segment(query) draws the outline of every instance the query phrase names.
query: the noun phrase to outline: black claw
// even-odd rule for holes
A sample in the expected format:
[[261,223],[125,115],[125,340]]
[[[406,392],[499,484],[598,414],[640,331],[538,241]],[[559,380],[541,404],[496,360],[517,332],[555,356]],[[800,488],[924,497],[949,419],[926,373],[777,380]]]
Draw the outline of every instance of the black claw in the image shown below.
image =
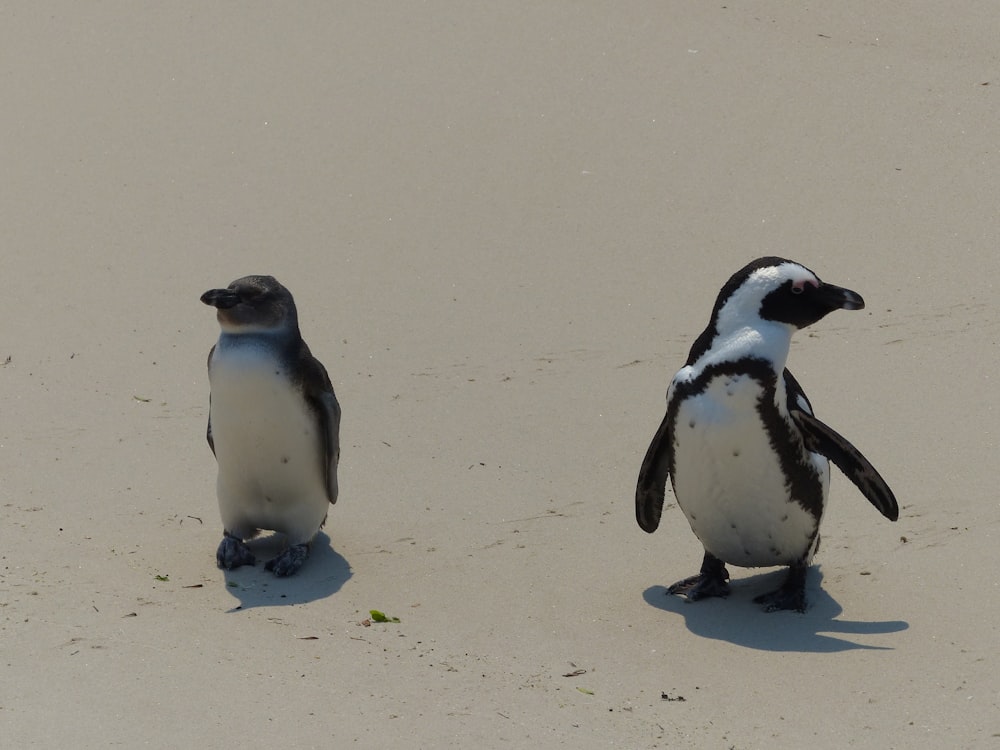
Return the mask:
[[278,577],[286,577],[294,574],[299,570],[309,555],[309,548],[308,544],[298,544],[290,547],[276,557],[270,560],[265,563],[265,569],[272,572]]
[[727,597],[730,592],[728,582],[730,575],[721,560],[706,552],[700,572],[696,575],[674,583],[667,588],[666,593],[672,595],[685,595],[690,602],[711,597]]
[[245,565],[255,565],[255,557],[247,545],[240,539],[225,532],[216,554],[218,567],[229,570]]
[[807,567],[798,565],[789,567],[789,574],[782,586],[777,590],[755,597],[754,602],[762,605],[762,609],[766,612],[773,612],[782,610],[795,611],[801,613],[806,611],[805,583]]

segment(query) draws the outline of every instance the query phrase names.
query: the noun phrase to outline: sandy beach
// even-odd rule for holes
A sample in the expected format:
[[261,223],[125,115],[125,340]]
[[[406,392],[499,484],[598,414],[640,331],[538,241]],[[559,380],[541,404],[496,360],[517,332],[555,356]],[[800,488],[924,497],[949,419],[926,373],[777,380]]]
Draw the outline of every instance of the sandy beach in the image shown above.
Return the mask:
[[[993,2],[807,6],[783,0],[736,3],[431,3],[13,3],[0,12],[3,283],[0,304],[0,734],[6,747],[524,748],[1000,748],[1000,599],[996,577],[1000,504],[995,486],[1000,320],[994,293],[1000,262],[1000,17]],[[836,469],[820,549],[808,579],[809,611],[765,614],[751,600],[783,577],[781,569],[733,569],[731,597],[694,603],[665,595],[665,585],[696,572],[703,550],[671,496],[656,535],[637,528],[633,501],[639,464],[664,411],[664,395],[729,274],[761,255],[784,255],[865,296],[864,312],[836,312],[794,338],[789,363],[820,417],[852,440],[881,471],[901,503],[898,523],[886,522]],[[340,499],[298,576],[278,580],[261,566],[219,571],[213,557],[222,532],[215,494],[216,463],[205,439],[209,391],[205,360],[219,327],[199,295],[245,274],[273,274],[295,294],[303,337],[328,369],[343,408]],[[368,623],[374,609],[400,622]]]

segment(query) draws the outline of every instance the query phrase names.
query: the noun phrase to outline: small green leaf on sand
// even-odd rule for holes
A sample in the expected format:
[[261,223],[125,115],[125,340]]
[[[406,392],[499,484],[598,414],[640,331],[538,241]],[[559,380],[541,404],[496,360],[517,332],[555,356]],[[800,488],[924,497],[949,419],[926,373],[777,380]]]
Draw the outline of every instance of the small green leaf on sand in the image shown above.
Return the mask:
[[142,397],[137,395],[133,395],[133,399],[136,401],[143,403],[147,403],[151,402],[151,399],[149,398]]
[[373,622],[381,623],[385,623],[389,622],[394,623],[398,623],[402,621],[397,617],[390,617],[378,610],[370,610],[370,615]]
[[157,574],[159,575],[154,576],[155,580],[162,581],[169,581],[169,576],[167,575],[161,575]]
[[581,687],[577,687],[576,689],[580,692],[587,695],[594,695],[594,692],[588,689]]

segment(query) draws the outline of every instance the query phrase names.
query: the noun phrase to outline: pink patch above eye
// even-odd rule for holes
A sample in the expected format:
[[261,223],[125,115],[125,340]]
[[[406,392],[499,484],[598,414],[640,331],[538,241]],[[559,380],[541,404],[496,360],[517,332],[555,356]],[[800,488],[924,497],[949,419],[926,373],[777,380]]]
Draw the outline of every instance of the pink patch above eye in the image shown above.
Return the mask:
[[819,284],[811,280],[804,280],[793,283],[793,289],[799,292],[803,291],[806,286],[811,286],[814,288],[818,288]]

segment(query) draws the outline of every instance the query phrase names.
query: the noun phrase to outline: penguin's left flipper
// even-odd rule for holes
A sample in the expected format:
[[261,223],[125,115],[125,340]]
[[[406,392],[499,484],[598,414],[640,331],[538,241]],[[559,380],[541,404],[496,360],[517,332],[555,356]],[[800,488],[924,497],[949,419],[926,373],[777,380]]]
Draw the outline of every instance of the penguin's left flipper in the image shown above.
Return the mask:
[[825,456],[836,465],[857,487],[866,498],[889,520],[896,521],[899,515],[898,504],[891,489],[870,462],[849,441],[827,425],[810,414],[798,409],[790,409],[791,416],[801,431],[807,449]]
[[635,500],[637,524],[648,533],[653,533],[659,525],[665,497],[665,485],[668,478],[669,468],[672,461],[672,438],[670,434],[668,413],[663,420],[648,449],[643,461],[638,478]]
[[319,422],[319,429],[322,441],[322,463],[325,481],[326,496],[331,504],[335,504],[338,497],[338,487],[337,472],[340,454],[339,432],[342,411],[325,367],[309,353],[308,348],[303,341],[301,346],[304,351],[302,358],[302,385],[304,396],[312,407]]
[[322,400],[324,416],[324,471],[326,482],[327,496],[331,504],[335,504],[338,496],[338,485],[337,472],[340,454],[339,434],[341,417],[341,408],[333,391],[323,393]]

